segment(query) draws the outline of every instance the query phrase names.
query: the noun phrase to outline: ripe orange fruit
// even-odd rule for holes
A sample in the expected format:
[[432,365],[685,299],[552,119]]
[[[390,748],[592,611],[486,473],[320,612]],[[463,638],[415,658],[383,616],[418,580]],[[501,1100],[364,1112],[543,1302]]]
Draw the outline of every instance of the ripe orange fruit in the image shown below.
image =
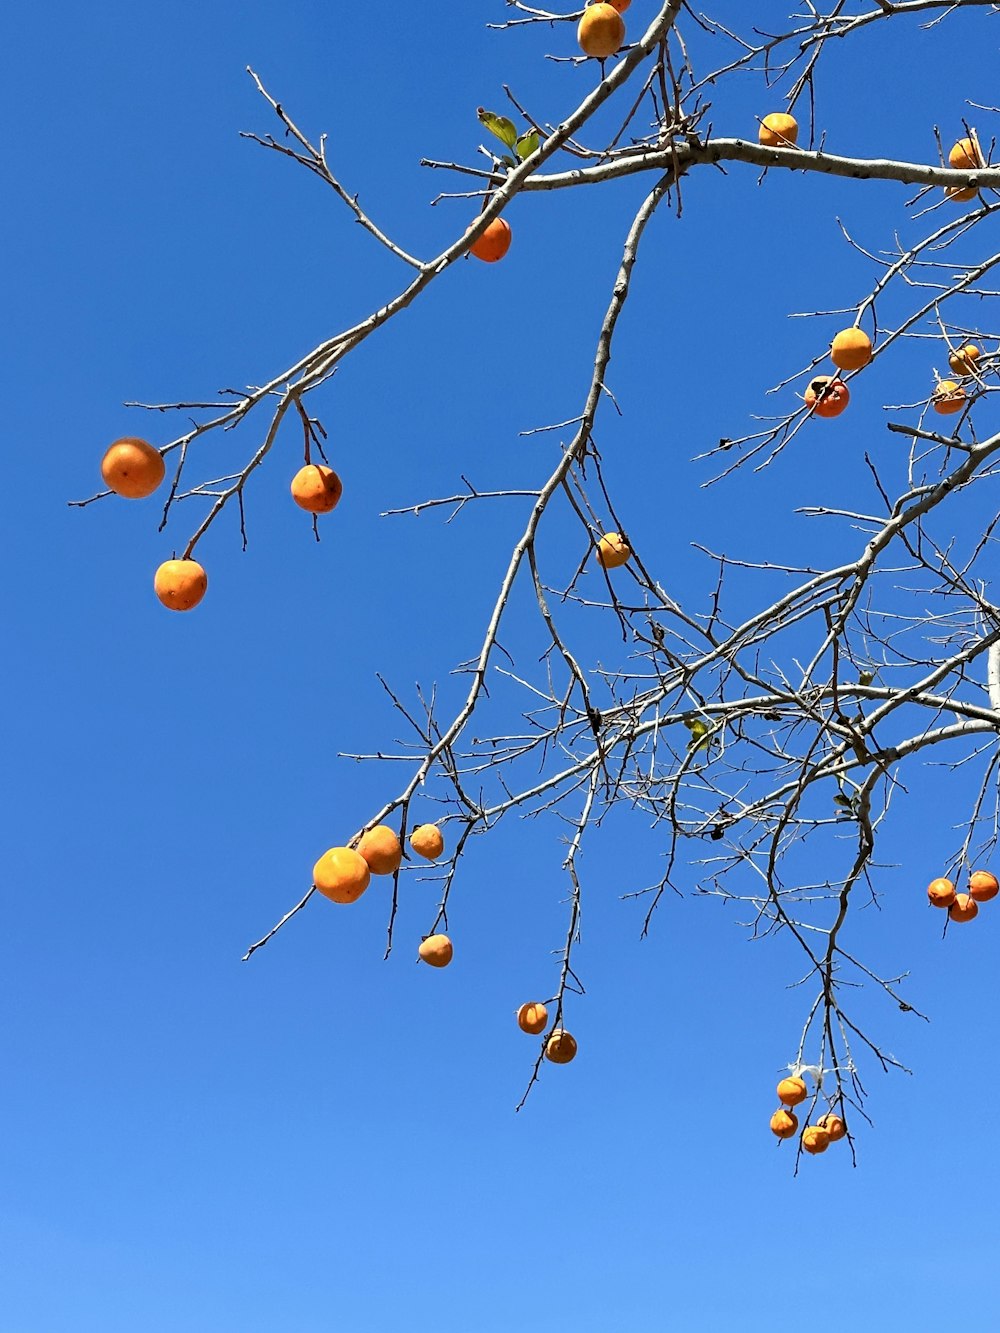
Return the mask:
[[955,142],[949,153],[949,166],[955,169],[980,169],[984,164],[976,143],[971,138],[967,137]]
[[975,198],[979,190],[975,187],[967,187],[949,186],[945,188],[946,199],[957,202],[966,202]]
[[818,1127],[827,1131],[830,1143],[838,1141],[846,1136],[846,1125],[842,1118],[834,1113],[830,1112],[823,1115],[817,1122]]
[[978,903],[990,901],[1000,892],[1000,884],[995,876],[989,872],[980,870],[972,873],[969,883],[969,896]]
[[630,6],[631,0],[608,0],[609,3],[616,9],[619,14],[623,14]]
[[954,901],[956,895],[955,884],[949,879],[940,877],[935,879],[928,885],[927,894],[930,902],[933,906],[941,908],[949,908]]
[[803,1149],[810,1154],[818,1154],[826,1151],[831,1141],[831,1136],[828,1130],[817,1124],[807,1126],[802,1133],[801,1140]]
[[520,1006],[517,1015],[517,1022],[522,1031],[529,1034],[538,1035],[544,1030],[548,1020],[547,1008],[544,1004],[537,1002],[529,1002]]
[[973,919],[978,913],[978,902],[967,893],[958,893],[948,910],[950,919],[958,923],[964,923]]
[[964,388],[953,380],[943,379],[938,383],[933,396],[933,405],[936,412],[943,415],[953,414],[962,410],[966,397]]
[[315,863],[313,871],[313,883],[318,891],[333,902],[344,904],[353,903],[365,892],[370,882],[370,870],[366,861],[355,850],[344,847],[335,847],[330,849]]
[[786,1106],[793,1107],[807,1098],[808,1092],[805,1082],[801,1077],[793,1076],[782,1079],[777,1086],[777,1097]]
[[410,836],[410,844],[414,851],[424,859],[435,860],[441,855],[444,849],[444,841],[443,836],[439,828],[432,824],[425,824],[414,829]]
[[825,418],[832,418],[840,415],[849,403],[850,395],[846,385],[840,380],[825,376],[820,376],[813,379],[806,390],[804,397],[806,404],[811,408],[814,415]]
[[833,338],[831,346],[831,356],[834,363],[839,369],[849,371],[859,369],[868,364],[872,356],[872,344],[867,334],[859,328],[853,327],[841,331]]
[[441,968],[447,966],[453,959],[453,946],[449,937],[444,934],[435,934],[424,938],[418,949],[419,958],[434,967]]
[[981,356],[981,351],[975,344],[969,343],[949,353],[949,365],[953,372],[959,375],[969,375],[975,373],[978,361]]
[[553,1063],[563,1064],[571,1062],[577,1053],[577,1043],[570,1033],[560,1029],[556,1029],[549,1038],[546,1044],[545,1051],[546,1058]]
[[207,589],[207,573],[198,562],[191,559],[171,559],[161,564],[155,572],[154,581],[154,592],[164,606],[175,611],[185,611],[194,608],[202,599]]
[[625,39],[625,24],[617,8],[609,3],[595,3],[585,9],[579,24],[577,36],[580,47],[588,57],[605,58],[615,54],[621,47]]
[[165,464],[159,451],[146,441],[136,437],[123,437],[112,443],[104,454],[101,465],[101,473],[106,485],[115,493],[126,498],[145,498],[154,492],[163,480],[165,473]]
[[597,545],[597,559],[605,569],[612,569],[617,568],[625,564],[632,554],[631,549],[621,535],[617,531],[603,535]]
[[357,845],[357,852],[366,862],[371,872],[378,875],[392,874],[399,868],[402,858],[402,847],[395,831],[387,825],[380,824],[365,832]]
[[786,1139],[794,1136],[798,1128],[798,1120],[793,1112],[782,1107],[770,1117],[770,1130],[781,1139]]
[[797,140],[798,126],[797,122],[791,114],[778,112],[766,115],[760,125],[758,136],[760,144],[770,147],[783,147],[794,146]]
[[470,253],[484,262],[496,262],[503,258],[509,249],[512,238],[511,227],[504,218],[498,218],[489,223],[482,235],[470,246]]
[[333,510],[341,498],[343,489],[341,479],[331,468],[317,464],[307,464],[297,472],[291,483],[290,490],[295,503],[308,512],[315,514],[327,513]]

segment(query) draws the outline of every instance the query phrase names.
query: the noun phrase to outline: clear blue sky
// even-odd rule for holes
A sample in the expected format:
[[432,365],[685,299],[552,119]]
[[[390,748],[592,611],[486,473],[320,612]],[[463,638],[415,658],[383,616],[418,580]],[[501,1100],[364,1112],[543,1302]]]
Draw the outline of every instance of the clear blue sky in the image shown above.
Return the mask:
[[[858,1124],[860,1167],[834,1150],[799,1173],[767,1132],[776,1075],[793,1056],[802,1016],[798,958],[780,942],[753,945],[714,899],[669,900],[643,942],[640,908],[618,896],[658,878],[661,847],[640,818],[614,817],[587,849],[577,1062],[546,1070],[525,1111],[514,1114],[534,1050],[511,1021],[521,1000],[550,993],[565,911],[558,824],[511,825],[472,846],[451,913],[457,960],[445,973],[417,966],[403,944],[383,963],[384,889],[346,911],[317,901],[248,965],[239,955],[301,893],[316,855],[351,834],[396,786],[396,774],[337,760],[399,734],[374,671],[411,690],[469,655],[520,511],[500,506],[466,521],[379,519],[379,511],[455,489],[462,471],[480,486],[529,486],[549,470],[549,446],[518,431],[578,412],[622,238],[645,182],[515,201],[513,249],[502,265],[460,264],[418,305],[352,357],[318,403],[346,491],[319,547],[286,494],[301,444],[291,433],[251,488],[247,554],[227,521],[204,542],[210,594],[190,617],[165,613],[151,596],[151,571],[189,532],[187,514],[158,535],[158,502],[66,507],[96,489],[101,452],[123,432],[169,439],[169,423],[124,410],[122,401],[206,397],[223,385],[258,382],[396,290],[404,276],[312,177],[236,137],[275,128],[243,69],[251,63],[309,133],[328,130],[332,161],[382,225],[418,254],[434,254],[466,224],[467,205],[427,203],[448,181],[417,168],[420,156],[474,159],[479,104],[502,109],[504,81],[553,122],[575,105],[596,74],[543,59],[570,46],[571,30],[489,33],[501,0],[441,0],[432,7],[243,4],[53,4],[14,8],[5,18],[5,475],[4,920],[0,990],[3,1092],[0,1333],[615,1333],[619,1330],[761,1330],[795,1324],[889,1331],[991,1326],[998,1304],[992,1002],[1000,915],[941,940],[921,890],[952,846],[967,789],[944,769],[917,784],[891,835],[883,912],[860,913],[851,938],[888,973],[911,969],[908,996],[934,1018],[929,1026],[870,1002],[873,1025],[914,1077],[865,1071],[874,1130]],[[625,416],[598,424],[613,484],[663,581],[690,589],[708,577],[693,540],[762,555],[776,534],[823,559],[837,539],[788,515],[796,504],[858,500],[862,448],[889,451],[880,403],[904,398],[927,361],[906,350],[859,397],[852,426],[805,438],[768,474],[706,493],[692,456],[769,406],[763,391],[825,345],[836,324],[787,321],[787,311],[853,304],[866,290],[868,271],[837,239],[836,214],[873,247],[905,223],[903,186],[769,178],[736,166],[687,181],[683,219],[661,213],[650,229],[610,377]],[[830,147],[933,161],[932,124],[958,129],[965,99],[994,104],[998,23],[970,14],[929,32],[901,22],[832,53],[816,99]],[[713,96],[716,134],[746,134],[780,99],[752,76]],[[416,943],[433,911],[434,886],[406,885],[399,935]],[[654,8],[633,0],[633,28]]]

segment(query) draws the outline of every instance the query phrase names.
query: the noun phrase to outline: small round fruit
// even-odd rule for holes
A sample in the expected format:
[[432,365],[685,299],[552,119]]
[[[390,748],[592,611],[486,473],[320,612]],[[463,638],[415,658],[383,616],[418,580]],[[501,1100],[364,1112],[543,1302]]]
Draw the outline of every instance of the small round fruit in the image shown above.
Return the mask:
[[992,900],[1000,890],[1000,884],[995,876],[990,872],[978,870],[972,873],[969,882],[969,896],[978,903],[982,903]]
[[611,3],[595,3],[585,9],[578,27],[578,42],[586,56],[604,59],[613,55],[620,49],[625,39],[625,25],[620,13]]
[[769,114],[764,117],[760,125],[758,136],[760,144],[769,147],[783,147],[794,146],[797,140],[798,124],[794,117],[790,114],[778,112]]
[[439,828],[432,824],[424,824],[414,829],[410,836],[410,845],[416,853],[425,859],[436,860],[442,853],[444,849],[444,841],[443,836]]
[[968,187],[948,186],[945,189],[946,200],[957,202],[966,202],[975,198],[979,190],[975,187]]
[[975,373],[977,369],[977,364],[981,356],[981,349],[973,343],[969,343],[951,352],[948,359],[951,370],[957,375],[970,375]]
[[777,1086],[777,1097],[786,1106],[792,1107],[804,1101],[809,1094],[804,1080],[796,1075],[780,1080]]
[[612,569],[617,568],[625,564],[632,554],[631,549],[621,535],[617,531],[603,535],[597,545],[597,559],[605,569]]
[[829,1131],[817,1124],[808,1126],[802,1131],[801,1141],[803,1149],[810,1154],[818,1154],[826,1151],[831,1141],[831,1135]]
[[931,881],[927,889],[928,899],[933,906],[940,908],[949,908],[955,900],[956,893],[955,884],[949,879],[940,877]]
[[373,874],[382,875],[392,874],[399,868],[402,858],[402,847],[396,832],[390,827],[381,823],[364,833],[357,847],[358,854],[365,860]]
[[978,913],[979,909],[977,901],[967,893],[958,893],[948,910],[950,919],[957,923],[964,923],[972,920]]
[[421,960],[436,968],[443,968],[451,962],[453,957],[453,946],[449,937],[444,934],[435,934],[424,938],[418,949],[418,953]]
[[112,443],[102,459],[101,471],[105,484],[115,493],[126,498],[145,498],[154,492],[163,480],[165,473],[165,464],[159,451],[146,441],[135,437],[123,437]]
[[207,589],[207,573],[198,562],[191,559],[171,559],[161,564],[156,571],[154,578],[154,590],[157,597],[164,606],[175,611],[185,611],[194,608],[203,598]]
[[846,1125],[842,1118],[834,1113],[830,1112],[823,1115],[817,1122],[818,1127],[827,1131],[830,1143],[841,1140],[846,1134]]
[[981,168],[984,164],[977,146],[971,138],[967,137],[955,142],[949,153],[949,164],[951,168],[960,170],[965,169],[975,170]]
[[316,889],[331,901],[342,904],[354,903],[365,891],[370,884],[370,870],[367,862],[357,851],[344,847],[335,847],[328,850],[315,864],[313,871],[313,882]]
[[529,1002],[520,1006],[517,1015],[517,1023],[523,1032],[533,1035],[537,1035],[544,1031],[548,1018],[547,1006],[539,1002]]
[[831,356],[834,363],[841,370],[850,371],[859,369],[868,364],[872,357],[872,344],[867,334],[861,328],[853,327],[841,331],[833,338],[831,346]]
[[953,380],[943,379],[938,384],[933,397],[933,405],[936,412],[943,415],[953,414],[961,411],[965,403],[966,397],[964,388]]
[[798,1119],[792,1111],[782,1107],[770,1117],[770,1129],[779,1139],[786,1139],[794,1136],[798,1128]]
[[317,464],[307,464],[297,472],[291,483],[290,490],[295,503],[308,512],[315,514],[330,513],[337,505],[342,495],[343,487],[340,478],[331,468]]
[[813,379],[806,390],[804,397],[806,405],[811,408],[814,415],[824,418],[838,417],[847,407],[850,397],[848,387],[840,380],[825,376],[820,376]]
[[573,1060],[577,1053],[577,1043],[570,1033],[557,1028],[548,1039],[545,1049],[545,1057],[550,1061],[557,1064],[566,1064]]
[[509,250],[512,238],[510,224],[504,218],[497,218],[492,221],[470,247],[470,253],[477,258],[488,263],[496,262],[503,258]]

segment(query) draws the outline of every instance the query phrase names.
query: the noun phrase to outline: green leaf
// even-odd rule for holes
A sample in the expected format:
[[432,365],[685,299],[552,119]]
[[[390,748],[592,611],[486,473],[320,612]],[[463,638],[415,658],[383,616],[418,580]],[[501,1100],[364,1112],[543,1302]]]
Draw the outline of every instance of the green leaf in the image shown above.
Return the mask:
[[487,130],[499,139],[509,148],[514,148],[518,138],[517,129],[513,122],[509,119],[480,107],[477,111],[478,118]]
[[539,144],[539,136],[537,131],[531,130],[518,137],[514,145],[515,152],[522,162],[538,150]]
[[853,808],[853,803],[851,799],[843,795],[838,794],[833,797],[833,802],[837,805],[843,808],[849,809]]

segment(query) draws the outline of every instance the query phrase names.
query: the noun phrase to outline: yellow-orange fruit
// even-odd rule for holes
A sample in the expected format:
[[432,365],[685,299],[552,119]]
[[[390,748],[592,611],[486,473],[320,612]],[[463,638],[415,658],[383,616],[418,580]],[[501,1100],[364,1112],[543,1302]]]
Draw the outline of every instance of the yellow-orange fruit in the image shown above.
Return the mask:
[[983,160],[974,141],[967,137],[955,142],[949,153],[949,165],[954,169],[969,169],[974,170],[983,166]]
[[954,901],[956,895],[955,884],[949,879],[940,877],[931,881],[927,889],[928,899],[933,906],[941,908],[949,908]]
[[625,24],[619,12],[611,3],[597,3],[586,8],[580,21],[577,34],[580,47],[588,57],[605,58],[615,54],[621,47],[625,39]]
[[818,1127],[827,1131],[830,1143],[838,1141],[846,1135],[846,1125],[842,1118],[834,1113],[830,1112],[822,1116],[817,1122]]
[[370,884],[370,870],[368,864],[359,853],[346,847],[335,847],[330,849],[315,863],[313,871],[313,883],[318,891],[332,901],[342,904],[354,903],[365,891]]
[[973,919],[978,913],[979,908],[976,900],[966,893],[958,893],[948,910],[950,919],[958,923],[964,923]]
[[798,1119],[792,1111],[782,1107],[770,1117],[770,1130],[781,1139],[786,1139],[794,1136],[798,1128]]
[[414,829],[410,836],[410,845],[416,853],[425,859],[434,860],[440,856],[444,849],[444,841],[443,836],[439,828],[432,824],[424,824]]
[[308,512],[318,514],[331,512],[337,505],[342,495],[343,489],[341,479],[331,468],[318,464],[307,464],[297,472],[290,485],[291,494],[297,505]]
[[470,254],[485,262],[497,262],[505,256],[510,247],[512,235],[509,223],[504,218],[498,218],[489,223],[485,230],[470,247]]
[[945,188],[946,198],[951,201],[958,202],[966,202],[975,198],[979,190],[975,187],[967,187],[949,186]]
[[563,1064],[571,1062],[577,1053],[577,1043],[570,1033],[557,1028],[548,1039],[545,1049],[545,1058],[554,1063]]
[[165,473],[165,464],[159,451],[146,441],[136,437],[123,437],[112,443],[104,454],[101,465],[101,473],[106,485],[117,494],[126,498],[145,498],[154,492],[163,480]]
[[992,873],[980,870],[972,873],[969,882],[969,896],[978,903],[990,901],[1000,892],[1000,884],[997,879]]
[[954,373],[961,375],[969,375],[975,373],[982,352],[977,345],[969,343],[951,352],[948,359],[950,367]]
[[444,934],[434,934],[424,939],[418,949],[419,958],[434,967],[441,968],[447,966],[453,959],[453,946],[449,937]]
[[538,1035],[544,1030],[548,1020],[548,1014],[546,1006],[539,1002],[528,1002],[520,1006],[517,1015],[517,1022],[522,1031],[529,1034]]
[[207,573],[198,562],[191,559],[171,559],[161,564],[156,571],[154,578],[154,590],[157,597],[164,606],[175,611],[185,611],[194,608],[202,599],[207,589]]
[[392,874],[399,868],[402,858],[402,847],[396,832],[387,825],[380,824],[364,833],[357,847],[357,851],[366,862],[373,874],[382,875]]
[[826,1151],[831,1141],[831,1136],[828,1130],[818,1125],[808,1125],[802,1132],[801,1141],[803,1149],[810,1154],[818,1154]]
[[631,0],[608,0],[608,2],[616,9],[619,14],[623,14],[629,7],[631,3]]
[[846,385],[840,380],[825,376],[820,376],[813,379],[806,390],[804,396],[805,403],[811,408],[814,415],[825,418],[832,418],[840,415],[849,403],[850,395]]
[[777,1097],[785,1105],[790,1107],[797,1105],[807,1097],[808,1091],[804,1080],[796,1075],[780,1080],[777,1086]]
[[933,397],[934,410],[938,413],[944,415],[957,413],[962,410],[966,399],[965,389],[956,382],[949,379],[943,379],[938,384]]
[[831,356],[834,363],[839,369],[848,371],[857,370],[868,364],[872,356],[872,344],[867,334],[861,328],[853,327],[841,331],[833,338],[831,346]]
[[794,146],[797,140],[798,126],[797,122],[791,114],[778,112],[766,115],[760,125],[758,136],[760,144],[770,147],[783,147]]
[[621,535],[617,531],[603,535],[597,545],[597,559],[605,569],[612,569],[617,568],[625,564],[632,554],[631,549]]

